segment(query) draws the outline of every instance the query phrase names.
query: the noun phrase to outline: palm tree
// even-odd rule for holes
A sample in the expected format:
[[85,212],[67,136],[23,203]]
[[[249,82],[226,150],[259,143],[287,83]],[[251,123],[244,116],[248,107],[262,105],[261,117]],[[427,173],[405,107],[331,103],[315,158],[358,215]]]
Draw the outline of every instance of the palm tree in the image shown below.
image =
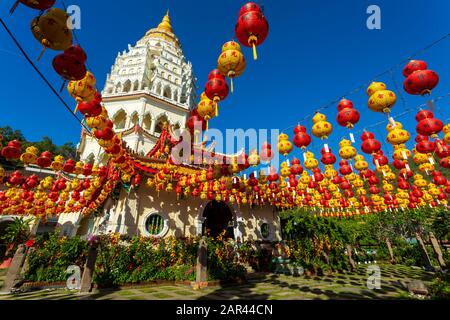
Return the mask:
[[30,235],[30,224],[35,219],[31,218],[25,219],[22,217],[16,218],[5,228],[5,234],[2,238],[5,242],[9,244],[8,249],[6,253],[7,257],[19,244],[22,244],[29,239]]

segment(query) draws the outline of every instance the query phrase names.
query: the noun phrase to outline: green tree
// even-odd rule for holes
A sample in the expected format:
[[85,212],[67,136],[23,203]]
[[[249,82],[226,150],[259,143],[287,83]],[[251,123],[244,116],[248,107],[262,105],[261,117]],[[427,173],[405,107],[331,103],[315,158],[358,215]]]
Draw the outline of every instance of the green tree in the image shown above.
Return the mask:
[[26,219],[22,217],[16,218],[6,227],[4,237],[3,235],[2,239],[11,246],[6,254],[7,255],[14,254],[15,250],[17,246],[24,243],[29,239],[30,235],[30,225],[34,220],[34,218],[30,218]]

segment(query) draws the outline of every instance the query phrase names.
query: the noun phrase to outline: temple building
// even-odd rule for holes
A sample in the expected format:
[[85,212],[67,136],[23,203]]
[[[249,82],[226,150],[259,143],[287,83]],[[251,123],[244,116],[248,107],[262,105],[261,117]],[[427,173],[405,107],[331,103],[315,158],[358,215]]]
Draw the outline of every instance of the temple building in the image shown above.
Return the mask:
[[[196,79],[194,75],[192,65],[185,57],[179,40],[174,33],[168,12],[157,27],[150,30],[133,46],[129,45],[126,51],[119,53],[107,77],[103,93],[103,103],[114,124],[114,129],[121,137],[134,157],[136,166],[147,175],[151,176],[164,160],[165,143],[177,142],[176,129],[183,129],[196,102]],[[189,197],[180,199],[173,193],[163,191],[158,192],[142,183],[139,187],[128,189],[122,187],[117,195],[107,200],[103,207],[103,212],[95,216],[83,217],[80,213],[62,214],[57,222],[65,236],[85,236],[111,232],[130,235],[163,237],[167,236],[184,237],[206,235],[216,236],[225,231],[232,238],[244,240],[260,240],[275,241],[281,239],[279,218],[274,208],[270,206],[239,206],[217,201],[206,201],[199,198]],[[82,162],[94,162],[98,165],[108,165],[108,157],[89,132],[83,131],[78,149]],[[205,168],[189,166],[182,166],[185,171],[196,173]]]

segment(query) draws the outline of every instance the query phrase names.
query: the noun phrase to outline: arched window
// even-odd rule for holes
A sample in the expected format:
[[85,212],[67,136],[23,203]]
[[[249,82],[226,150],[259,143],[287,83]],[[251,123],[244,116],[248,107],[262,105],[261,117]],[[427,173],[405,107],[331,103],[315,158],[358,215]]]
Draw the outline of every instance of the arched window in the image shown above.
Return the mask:
[[135,91],[139,90],[139,81],[137,80],[134,82],[133,89]]
[[116,86],[115,89],[115,93],[120,93],[122,90],[122,85],[120,81]]
[[173,100],[178,101],[178,91],[174,91],[174,95]]
[[139,117],[137,113],[138,112],[134,112],[131,117],[131,125],[134,127],[139,124]]
[[86,159],[83,161],[87,164],[91,164],[93,165],[95,161],[95,155],[92,153],[90,153]]
[[132,81],[128,80],[124,83],[123,92],[125,92],[126,93],[131,91],[131,82]]
[[161,116],[157,122],[155,129],[155,134],[161,134],[163,130],[164,126],[164,125],[168,123],[168,120],[166,116],[164,115],[162,116]]
[[156,92],[157,94],[161,94],[162,87],[161,83],[158,83],[156,87]]
[[170,99],[172,98],[172,94],[170,86],[166,86],[164,89],[163,96]]
[[115,114],[113,118],[113,122],[115,126],[115,128],[120,130],[125,128],[126,120],[127,115],[124,110],[120,110]]
[[151,116],[150,114],[146,114],[144,117],[143,122],[143,128],[148,131],[152,128],[151,127],[152,121]]

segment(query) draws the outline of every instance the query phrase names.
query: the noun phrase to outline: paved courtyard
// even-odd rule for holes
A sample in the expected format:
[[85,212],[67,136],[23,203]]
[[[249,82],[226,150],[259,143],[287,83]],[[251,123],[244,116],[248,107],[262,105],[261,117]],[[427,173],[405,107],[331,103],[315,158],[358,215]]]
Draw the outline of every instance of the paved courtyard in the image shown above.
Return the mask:
[[[296,300],[361,299],[407,299],[409,295],[405,285],[414,280],[423,280],[427,285],[432,278],[432,274],[418,269],[402,266],[381,265],[381,290],[368,290],[367,285],[367,266],[361,266],[355,273],[337,274],[330,276],[314,277],[300,276],[302,277],[268,275],[261,278],[250,280],[246,285],[234,286],[215,287],[196,292],[188,286],[170,285],[142,287],[129,289],[105,290],[87,295],[80,295],[73,292],[62,290],[55,290],[37,291],[28,293],[4,296],[0,296],[0,300],[203,300]],[[2,281],[4,274],[0,274],[0,286]]]

